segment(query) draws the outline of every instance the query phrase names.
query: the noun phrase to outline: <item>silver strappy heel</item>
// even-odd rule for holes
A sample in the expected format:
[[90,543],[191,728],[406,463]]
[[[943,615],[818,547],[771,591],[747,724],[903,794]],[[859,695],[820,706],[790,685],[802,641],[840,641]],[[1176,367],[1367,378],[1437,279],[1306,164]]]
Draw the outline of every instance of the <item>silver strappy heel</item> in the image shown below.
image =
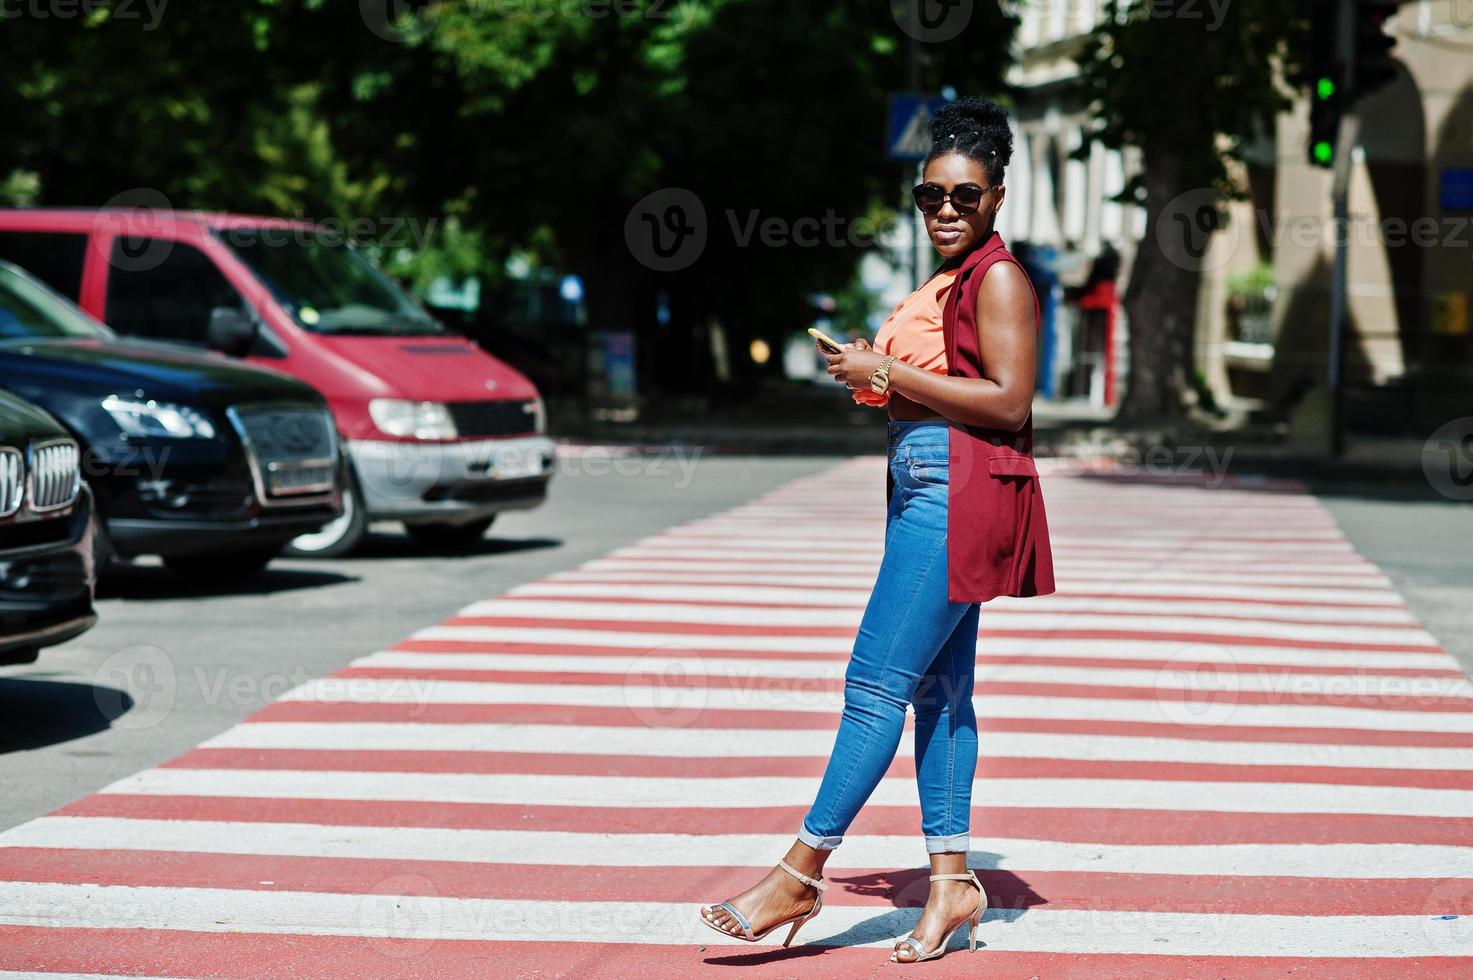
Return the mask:
[[[969,870],[965,873],[929,875],[930,881],[943,880],[962,880],[969,881],[979,889],[979,898],[977,910],[949,929],[935,948],[928,952],[922,949],[920,940],[912,935],[898,942],[891,956],[891,962],[908,963],[915,963],[938,958],[944,954],[951,937],[961,925],[969,925],[969,937],[970,951],[977,950],[977,931],[987,907],[987,895],[974,871]],[[907,944],[913,948],[917,958],[909,960],[902,960],[898,958],[900,947]]]
[[742,928],[744,934],[738,935],[723,928],[702,914],[698,916],[704,924],[726,936],[753,943],[760,941],[776,928],[791,923],[792,927],[787,937],[782,944],[785,948],[789,946],[799,928],[821,910],[823,893],[827,886],[821,879],[811,877],[795,869],[784,860],[780,860],[777,865],[806,885],[813,887],[817,890],[813,907],[807,913],[785,919],[772,925],[759,934],[754,934],[747,918],[729,902],[725,901],[708,908],[725,910]]

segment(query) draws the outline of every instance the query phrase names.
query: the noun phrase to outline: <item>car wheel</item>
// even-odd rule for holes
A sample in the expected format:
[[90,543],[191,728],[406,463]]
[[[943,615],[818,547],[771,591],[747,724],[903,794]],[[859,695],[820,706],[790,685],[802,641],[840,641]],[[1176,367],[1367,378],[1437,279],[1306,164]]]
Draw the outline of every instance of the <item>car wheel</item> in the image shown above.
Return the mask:
[[458,524],[438,523],[422,523],[406,524],[406,530],[414,539],[426,545],[439,549],[466,549],[478,543],[493,522],[494,516]]
[[342,493],[342,513],[318,530],[297,536],[286,546],[285,553],[292,556],[324,558],[345,556],[357,549],[367,535],[368,521],[351,467],[345,466]]
[[237,580],[259,573],[280,553],[280,546],[270,548],[216,555],[198,555],[164,556],[163,564],[177,574],[194,579],[216,582]]

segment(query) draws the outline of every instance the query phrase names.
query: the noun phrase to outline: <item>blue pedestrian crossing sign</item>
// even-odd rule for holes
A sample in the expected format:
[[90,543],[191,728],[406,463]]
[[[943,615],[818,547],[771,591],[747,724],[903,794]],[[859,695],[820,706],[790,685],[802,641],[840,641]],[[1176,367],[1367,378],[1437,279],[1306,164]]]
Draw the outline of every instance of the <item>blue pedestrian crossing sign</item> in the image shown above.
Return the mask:
[[890,96],[886,144],[889,157],[894,160],[917,161],[924,159],[930,149],[929,125],[932,115],[950,100],[943,97],[918,94],[897,93]]

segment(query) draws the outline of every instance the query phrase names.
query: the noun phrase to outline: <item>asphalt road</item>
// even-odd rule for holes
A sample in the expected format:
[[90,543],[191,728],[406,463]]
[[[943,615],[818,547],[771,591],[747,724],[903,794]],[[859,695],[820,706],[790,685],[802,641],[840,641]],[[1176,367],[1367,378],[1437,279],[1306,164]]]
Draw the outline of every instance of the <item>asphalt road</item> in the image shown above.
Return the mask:
[[[429,552],[385,524],[362,554],[342,561],[281,561],[242,589],[199,588],[156,565],[134,566],[105,584],[98,605],[102,622],[80,639],[46,652],[36,664],[0,671],[0,829],[19,824],[177,754],[231,726],[293,686],[344,666],[350,659],[387,646],[471,603],[557,570],[570,568],[664,527],[726,508],[837,462],[833,458],[649,455],[611,457],[596,451],[582,459],[563,459],[546,506],[502,516],[476,551],[461,556]],[[1473,669],[1473,506],[1352,488],[1332,488],[1321,496],[1356,548],[1388,573],[1421,620],[1466,669]]]

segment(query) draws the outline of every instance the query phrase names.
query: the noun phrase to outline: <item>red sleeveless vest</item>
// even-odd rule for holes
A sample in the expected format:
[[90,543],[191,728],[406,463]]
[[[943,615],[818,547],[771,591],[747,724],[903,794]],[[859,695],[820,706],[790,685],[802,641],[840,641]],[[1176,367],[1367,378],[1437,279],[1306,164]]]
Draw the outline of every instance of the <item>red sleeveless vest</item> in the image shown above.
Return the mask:
[[[1019,431],[949,424],[948,547],[948,602],[986,601],[999,596],[1035,596],[1055,592],[1051,550],[1038,474],[1032,457],[1033,435],[1031,414]],[[945,303],[943,326],[949,376],[981,378],[983,374],[977,331],[977,299],[986,270],[999,261],[1018,262],[995,232],[966,258]],[[1035,330],[1040,322],[1038,298],[1034,293]],[[887,479],[887,497],[893,490],[893,480]]]

